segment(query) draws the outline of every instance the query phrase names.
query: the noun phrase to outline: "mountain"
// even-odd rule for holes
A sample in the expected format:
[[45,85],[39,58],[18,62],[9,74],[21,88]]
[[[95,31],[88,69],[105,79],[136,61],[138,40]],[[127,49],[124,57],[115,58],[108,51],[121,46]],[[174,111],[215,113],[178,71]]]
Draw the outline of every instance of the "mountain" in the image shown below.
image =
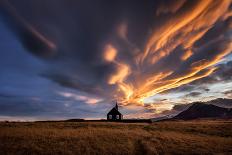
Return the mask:
[[192,104],[189,108],[183,111],[174,117],[174,119],[182,119],[186,120],[190,119],[205,118],[232,118],[232,109],[230,108],[225,108],[221,107],[211,104],[207,104],[199,102],[195,102],[197,103]]
[[219,98],[206,102],[207,104],[211,104],[221,107],[228,108],[232,108],[232,99],[224,98]]
[[[200,102],[202,103],[207,104],[217,105],[215,106],[226,108],[232,108],[232,99],[224,98],[218,98],[216,99],[204,102]],[[198,102],[194,102],[192,103],[182,104],[178,104],[173,107],[173,110],[180,111],[178,112],[186,110],[188,108],[195,103],[199,103]]]

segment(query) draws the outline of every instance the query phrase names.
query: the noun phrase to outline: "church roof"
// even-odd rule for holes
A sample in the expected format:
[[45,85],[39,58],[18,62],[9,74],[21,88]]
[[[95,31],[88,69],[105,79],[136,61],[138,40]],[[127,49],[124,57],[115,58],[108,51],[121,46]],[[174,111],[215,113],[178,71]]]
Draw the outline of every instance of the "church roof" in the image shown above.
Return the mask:
[[122,115],[116,108],[115,106],[114,108],[113,108],[109,111],[107,115],[111,114],[112,115]]

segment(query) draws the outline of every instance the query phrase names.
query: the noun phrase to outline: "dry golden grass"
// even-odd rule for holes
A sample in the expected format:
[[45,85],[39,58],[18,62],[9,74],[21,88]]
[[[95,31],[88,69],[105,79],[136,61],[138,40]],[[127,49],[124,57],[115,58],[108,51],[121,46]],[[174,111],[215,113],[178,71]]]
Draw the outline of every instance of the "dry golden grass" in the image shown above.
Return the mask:
[[227,121],[217,120],[212,121],[202,120],[196,121],[172,121],[152,123],[153,124],[139,123],[130,124],[122,123],[92,122],[75,123],[65,122],[16,123],[0,123],[0,155],[15,154],[20,154],[24,155],[31,154],[86,154],[90,155],[97,154],[103,155],[118,154],[232,154],[232,121],[228,120]]

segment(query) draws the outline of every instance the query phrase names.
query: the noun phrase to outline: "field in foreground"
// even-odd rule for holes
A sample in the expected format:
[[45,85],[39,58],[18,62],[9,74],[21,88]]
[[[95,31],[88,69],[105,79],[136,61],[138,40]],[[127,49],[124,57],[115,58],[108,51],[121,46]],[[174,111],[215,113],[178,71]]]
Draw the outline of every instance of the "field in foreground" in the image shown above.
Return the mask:
[[196,121],[168,121],[149,124],[143,123],[132,124],[120,123],[94,122],[48,122],[26,123],[8,123],[4,122],[0,123],[0,155],[15,154],[20,154],[24,155],[29,154],[96,154],[103,154],[107,155],[112,154],[232,154],[232,120],[223,121],[221,120],[200,120]]

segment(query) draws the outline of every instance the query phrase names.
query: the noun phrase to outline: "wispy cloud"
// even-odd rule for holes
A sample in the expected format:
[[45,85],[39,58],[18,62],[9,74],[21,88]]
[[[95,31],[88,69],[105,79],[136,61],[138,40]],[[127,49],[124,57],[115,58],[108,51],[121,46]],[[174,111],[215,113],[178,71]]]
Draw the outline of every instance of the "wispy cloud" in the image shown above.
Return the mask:
[[72,93],[66,92],[59,92],[58,94],[62,95],[62,96],[67,98],[71,98],[78,101],[82,101],[88,104],[95,104],[101,101],[102,101],[102,99],[90,97],[88,96],[80,95]]
[[[0,2],[0,11],[1,15],[27,51],[41,59],[46,65],[46,69],[40,72],[40,77],[49,79],[63,87],[77,90],[82,93],[77,94],[64,91],[59,91],[58,95],[65,98],[83,102],[91,105],[114,100],[118,100],[121,106],[140,106],[153,113],[159,113],[165,110],[168,110],[174,106],[166,101],[160,104],[151,102],[149,103],[144,102],[155,95],[165,93],[169,91],[176,91],[184,87],[197,87],[197,82],[212,78],[214,82],[221,82],[214,75],[225,69],[226,74],[221,77],[225,79],[232,67],[228,64],[220,64],[232,52],[231,24],[231,0],[215,0],[193,1],[180,0],[176,1],[138,1],[122,0],[111,2],[106,0],[101,2],[67,1],[42,1],[36,0],[32,2],[25,0],[19,2],[11,0],[4,0]],[[197,94],[193,92],[187,92],[182,96],[189,97],[200,97],[206,91],[202,91]]]

